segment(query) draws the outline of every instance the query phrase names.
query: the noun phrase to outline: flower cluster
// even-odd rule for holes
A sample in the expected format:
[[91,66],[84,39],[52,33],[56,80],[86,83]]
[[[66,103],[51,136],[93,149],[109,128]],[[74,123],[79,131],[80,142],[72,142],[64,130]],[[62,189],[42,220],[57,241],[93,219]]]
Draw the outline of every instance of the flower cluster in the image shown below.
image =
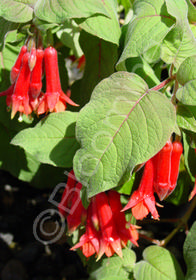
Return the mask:
[[[44,50],[40,48],[38,49],[32,47],[29,52],[25,44],[21,49],[14,66],[12,67],[10,75],[11,85],[8,89],[0,93],[0,96],[6,96],[6,102],[8,107],[12,109],[11,117],[13,118],[18,111],[21,114],[30,115],[33,111],[38,115],[50,112],[58,112],[66,110],[66,103],[74,106],[78,106],[70,98],[70,91],[66,94],[62,91],[59,74],[57,52],[54,47],[49,47]],[[46,92],[42,93],[42,79],[45,71],[46,83]]]
[[144,167],[144,171],[142,177],[139,187],[136,191],[134,191],[128,203],[124,208],[123,211],[131,208],[133,216],[137,219],[144,219],[150,212],[154,219],[158,219],[159,217],[157,210],[155,205],[156,205],[154,193],[158,193],[157,194],[160,200],[162,200],[169,196],[175,188],[177,181],[179,170],[180,159],[183,149],[181,142],[177,141],[172,142],[168,140],[165,145],[154,157],[147,161]]
[[72,247],[72,250],[79,248],[81,248],[83,253],[87,258],[95,254],[99,260],[104,254],[109,257],[115,253],[122,257],[122,248],[126,246],[129,239],[133,244],[137,245],[138,234],[134,226],[126,221],[125,215],[122,211],[122,206],[120,200],[120,195],[118,192],[111,190],[106,193],[104,192],[98,194],[92,198],[87,209],[83,208],[79,192],[82,186],[81,183],[77,183],[72,170],[68,177],[68,181],[59,206],[60,213],[67,218],[68,230],[69,232],[73,232],[81,223],[85,224],[86,231],[80,238],[79,243]]

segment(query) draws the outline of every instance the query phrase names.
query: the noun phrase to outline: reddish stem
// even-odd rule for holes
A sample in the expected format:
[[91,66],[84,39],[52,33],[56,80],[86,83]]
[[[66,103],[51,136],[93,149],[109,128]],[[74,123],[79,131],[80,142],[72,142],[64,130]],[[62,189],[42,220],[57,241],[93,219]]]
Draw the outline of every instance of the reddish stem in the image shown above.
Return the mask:
[[151,90],[158,90],[162,88],[166,85],[171,81],[174,80],[175,76],[172,76],[168,78],[162,82],[158,85],[150,89]]

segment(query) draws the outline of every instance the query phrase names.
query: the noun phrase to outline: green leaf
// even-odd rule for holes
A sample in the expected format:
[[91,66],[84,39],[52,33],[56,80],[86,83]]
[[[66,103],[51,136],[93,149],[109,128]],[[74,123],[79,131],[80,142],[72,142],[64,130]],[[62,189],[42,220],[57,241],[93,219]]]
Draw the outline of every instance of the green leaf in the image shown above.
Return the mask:
[[132,72],[137,74],[145,80],[149,87],[152,87],[160,83],[160,82],[151,66],[142,57],[132,57],[134,58],[129,58],[124,61],[124,63],[122,63],[117,66],[117,70],[120,71],[125,71]]
[[134,251],[127,248],[123,249],[123,257],[122,259],[115,255],[109,258],[104,258],[98,262],[94,262],[91,266],[91,268],[89,280],[122,280],[133,279],[131,278],[130,278],[132,274],[131,273],[136,260],[136,257]]
[[162,46],[161,58],[168,64],[173,63],[177,69],[185,58],[196,54],[196,41],[189,25],[187,16],[188,12],[188,8],[185,0],[166,0],[167,10],[172,16],[176,18],[176,23],[175,27],[171,30],[164,40]]
[[147,1],[143,0],[136,0],[133,7],[134,13],[134,17],[129,23],[125,40],[125,47],[119,61],[118,60],[118,65],[123,62],[128,58],[133,57],[137,57],[146,54],[149,60],[149,57],[154,58],[150,60],[158,60],[160,57],[160,47],[163,40],[174,24],[175,22],[173,18],[167,12],[164,0],[160,0],[156,1],[151,0]]
[[91,95],[94,88],[98,83],[98,82],[112,74],[114,71],[115,64],[117,60],[118,55],[117,50],[118,50],[117,45],[110,43],[89,34],[82,30],[80,37],[80,45],[84,53],[86,61],[84,74],[82,79],[74,83],[71,89],[73,99],[76,103],[80,105],[80,108],[86,104],[89,100]]
[[67,20],[63,25],[60,30],[56,33],[57,37],[60,39],[63,44],[69,48],[71,48],[76,56],[76,57],[80,57],[82,55],[82,51],[79,44],[79,36],[81,31],[79,27],[73,21],[69,20]]
[[147,85],[144,80],[135,74],[126,72],[116,72],[108,78],[99,83],[93,92],[90,102],[80,111],[76,127],[76,135],[78,140],[81,144],[81,149],[78,150],[74,158],[74,171],[78,180],[84,185],[88,187],[88,196],[90,197],[100,192],[108,190],[117,186],[125,172],[130,173],[134,166],[146,161],[160,150],[168,139],[173,131],[175,123],[175,111],[173,105],[165,96],[158,92],[149,90]]
[[196,240],[195,235],[196,237],[196,222],[194,222],[186,238],[184,245],[183,251],[184,257],[187,267],[187,273],[185,279],[188,280],[193,280],[195,279],[196,271]]
[[12,30],[17,29],[18,25],[17,23],[11,22],[6,20],[2,17],[0,17],[0,51],[2,51],[4,44],[5,39],[8,32]]
[[34,11],[36,16],[42,20],[43,20],[54,23],[63,23],[66,19],[75,18],[86,18],[94,15],[101,14],[107,16],[108,16],[108,11],[107,13],[104,1],[96,0],[65,0],[67,1],[61,0],[40,0],[36,2],[35,9]]
[[143,253],[143,256],[144,260],[137,263],[136,264],[134,268],[134,277],[138,280],[150,279],[163,280],[183,280],[184,276],[178,263],[174,256],[167,250],[164,248],[157,246],[153,245],[155,246],[150,246],[145,249]]
[[194,24],[196,21],[196,8],[191,1],[192,0],[186,0],[188,7],[188,16],[189,22]]
[[[0,168],[6,170],[7,170],[12,174],[22,180],[29,181],[31,181],[38,169],[40,164],[35,160],[34,160],[32,156],[28,154],[25,154],[23,150],[21,148],[10,145],[10,141],[11,137],[10,136],[11,132],[1,123],[0,124],[0,136],[1,134],[0,141]],[[32,171],[33,169],[34,173]]]
[[79,147],[79,146],[75,138],[75,124],[77,116],[77,113],[66,111],[65,112],[55,113],[51,114],[47,117],[41,120],[34,128],[30,128],[23,130],[18,134],[14,138],[11,143],[22,147],[29,153],[35,157],[39,161],[43,163],[47,163],[55,166],[64,167],[71,167],[74,154]]
[[196,134],[189,131],[186,131],[185,129],[186,135],[188,146],[189,144],[191,148],[196,149]]
[[15,0],[13,1],[17,2],[29,5],[32,7],[36,4],[37,0]]
[[29,6],[14,0],[1,0],[0,3],[0,16],[1,16],[7,20],[9,21],[16,22],[26,22],[31,20],[32,18],[33,13],[33,9]]
[[179,205],[187,203],[190,193],[190,187],[192,184],[192,183],[188,174],[186,171],[183,171],[179,173],[178,181],[177,182],[177,186],[176,186],[174,191],[171,194],[166,200],[168,202],[178,206]]
[[177,72],[177,78],[178,82],[182,85],[184,85],[191,80],[196,79],[196,55],[189,57],[184,60],[180,66]]
[[87,32],[104,40],[116,44],[118,46],[121,33],[116,10],[113,0],[104,0],[105,6],[106,9],[110,17],[106,17],[102,15],[96,15],[95,17],[91,17],[84,20],[83,19],[79,20],[76,20],[76,21],[82,29],[83,29]]
[[195,162],[196,162],[196,158],[195,149],[191,147],[189,142],[190,138],[190,134],[185,131],[186,132],[182,132],[183,137],[184,155],[184,163],[188,172],[192,182],[195,182],[196,167]]
[[130,180],[126,182],[120,187],[116,189],[119,193],[121,193],[125,194],[130,195],[131,191],[132,191],[133,185],[135,181],[135,173],[133,173]]
[[182,103],[186,105],[195,106],[196,106],[196,79],[188,82],[182,87],[177,90],[176,96],[178,100]]
[[179,126],[180,127],[182,128],[196,133],[196,106],[185,106],[181,104],[178,104],[177,109],[177,122]]
[[[14,127],[13,123],[17,124],[17,120],[10,120],[11,127],[7,128],[4,124],[0,122],[0,169],[6,170],[10,172],[14,176],[21,180],[29,183],[37,188],[53,188],[60,182],[65,181],[64,169],[58,168],[51,166],[42,164],[34,157],[19,147],[10,144],[12,134],[17,133],[10,129]],[[21,129],[19,128],[25,125],[24,124],[18,123],[17,129]],[[50,174],[50,176],[47,175]]]

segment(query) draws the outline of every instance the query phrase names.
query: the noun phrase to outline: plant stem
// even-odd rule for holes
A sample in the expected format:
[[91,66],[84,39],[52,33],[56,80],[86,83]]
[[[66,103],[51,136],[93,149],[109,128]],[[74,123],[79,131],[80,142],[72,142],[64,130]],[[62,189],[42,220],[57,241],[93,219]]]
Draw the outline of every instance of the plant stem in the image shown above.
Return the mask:
[[166,85],[171,81],[175,79],[175,75],[172,76],[163,81],[158,85],[150,89],[151,90],[158,90],[162,88]]
[[190,206],[187,211],[184,215],[179,221],[179,223],[177,227],[167,236],[164,240],[160,241],[161,246],[165,247],[169,242],[182,227],[185,227],[186,228],[187,223],[193,211],[196,206],[196,196],[195,196],[192,201],[190,205]]
[[175,80],[174,89],[173,91],[171,100],[174,105],[176,105],[176,93],[178,89],[178,82],[179,81]]

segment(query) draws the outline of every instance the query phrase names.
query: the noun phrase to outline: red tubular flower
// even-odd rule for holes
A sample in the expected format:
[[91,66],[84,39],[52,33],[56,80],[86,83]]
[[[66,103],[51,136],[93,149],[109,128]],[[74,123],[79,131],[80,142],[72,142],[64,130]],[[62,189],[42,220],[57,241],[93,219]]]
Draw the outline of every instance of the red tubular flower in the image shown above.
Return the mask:
[[18,77],[16,81],[13,94],[11,98],[12,98],[12,110],[11,117],[12,119],[15,115],[17,111],[18,111],[27,115],[31,113],[33,111],[32,110],[29,104],[29,99],[28,92],[30,80],[30,75],[31,73],[28,64],[29,54],[28,52],[24,54],[22,59],[22,63]]
[[15,63],[11,70],[10,75],[10,79],[12,84],[15,83],[16,80],[18,76],[20,69],[22,61],[23,55],[27,52],[27,48],[25,44],[23,47],[22,45],[22,47]]
[[36,52],[36,63],[31,73],[31,76],[29,88],[29,94],[30,98],[35,99],[38,97],[41,91],[42,85],[42,65],[44,53],[45,52],[41,49],[37,49]]
[[147,161],[145,165],[144,170],[141,181],[139,187],[136,191],[134,191],[128,203],[123,209],[122,211],[132,208],[132,212],[133,216],[137,219],[142,219],[148,215],[148,213],[151,213],[154,219],[158,219],[159,217],[157,210],[156,211],[154,192],[153,186],[154,172],[154,166],[152,160],[153,159],[151,159]]
[[57,112],[64,111],[66,108],[66,103],[70,103],[68,104],[75,106],[79,106],[75,103],[62,91],[60,81],[58,65],[57,51],[52,47],[49,47],[45,49],[44,54],[45,69],[46,77],[46,92],[43,97],[38,107],[37,112],[38,115],[49,111],[50,112]]
[[122,211],[121,213],[122,207],[120,200],[120,195],[118,192],[111,190],[108,193],[109,203],[112,211],[113,217],[116,227],[117,232],[121,240],[123,247],[125,247],[129,239],[134,245],[138,246],[136,240],[138,240],[138,236],[136,231],[136,237],[133,231],[133,225],[127,223],[125,216],[125,215]]
[[71,250],[74,250],[81,247],[82,249],[83,254],[87,257],[89,257],[96,253],[97,255],[99,251],[100,244],[99,239],[100,241],[100,232],[99,232],[96,230],[92,221],[92,216],[94,215],[92,207],[92,202],[91,202],[88,208],[87,220],[86,225],[86,232],[80,237],[80,241],[76,245],[71,248]]
[[83,206],[80,196],[80,191],[82,187],[81,183],[77,183],[75,187],[75,190],[71,201],[71,205],[70,212],[67,217],[68,231],[69,234],[76,230],[76,229],[79,225],[84,223],[86,219],[87,214],[86,210]]
[[171,141],[167,141],[165,145],[152,159],[154,166],[155,170],[154,179],[154,190],[157,194],[158,195],[160,200],[163,200],[167,195],[171,185],[170,179],[171,171],[171,159],[172,151],[173,147]]
[[15,84],[12,84],[8,89],[0,93],[0,96],[7,96],[6,99],[6,103],[8,107],[10,107],[12,103],[12,96],[14,89]]
[[183,147],[181,142],[179,141],[174,141],[172,144],[173,150],[172,148],[171,161],[171,165],[170,182],[170,186],[168,191],[167,196],[170,195],[175,188],[176,186],[179,172],[180,158],[183,152]]
[[92,199],[93,203],[96,203],[96,207],[98,215],[99,223],[101,234],[102,235],[100,241],[100,249],[98,255],[98,259],[100,259],[104,253],[105,253],[107,257],[113,256],[112,255],[116,252],[121,258],[122,256],[122,251],[120,237],[118,236],[111,208],[108,202],[108,198],[106,194],[102,192],[98,194]]
[[80,191],[82,187],[81,183],[77,182],[76,178],[75,178],[73,170],[69,173],[69,174],[67,183],[61,201],[58,206],[59,211],[63,216],[67,218],[68,230],[69,233],[72,233],[79,225],[85,221],[86,217],[86,209],[83,207],[82,202],[80,196]]
[[68,175],[68,179],[62,196],[61,201],[58,206],[58,209],[62,216],[66,217],[68,215],[70,207],[71,207],[71,202],[73,197],[75,185],[76,185],[77,181],[75,177],[74,172],[75,171],[71,170]]
[[98,261],[104,253],[109,257],[116,253],[122,258],[122,247],[126,246],[128,240],[132,241],[136,246],[137,244],[138,235],[136,230],[133,225],[129,225],[126,221],[124,213],[120,212],[122,206],[120,200],[120,194],[114,191],[110,191],[107,193],[102,193],[98,194],[92,198],[87,210],[86,232],[82,235],[78,243],[70,249],[72,250],[80,248],[85,256],[88,257],[96,253]]

